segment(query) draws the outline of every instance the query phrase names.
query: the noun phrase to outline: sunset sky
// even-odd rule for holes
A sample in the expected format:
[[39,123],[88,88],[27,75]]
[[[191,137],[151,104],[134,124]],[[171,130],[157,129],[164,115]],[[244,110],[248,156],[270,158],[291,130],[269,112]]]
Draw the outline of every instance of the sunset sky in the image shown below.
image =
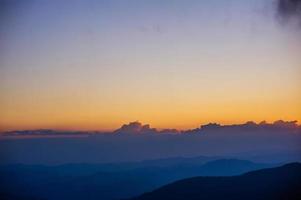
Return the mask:
[[295,32],[282,26],[276,18],[272,0],[182,0],[155,0],[141,1],[137,0],[103,1],[92,0],[70,1],[30,1],[3,1],[0,12],[0,55],[0,130],[45,128],[91,130],[112,130],[127,122],[138,120],[157,128],[172,128],[185,129],[197,127],[202,123],[215,122],[226,124],[239,123],[251,120],[258,122],[263,120],[272,121],[279,119],[301,121],[301,61],[299,48],[300,40]]

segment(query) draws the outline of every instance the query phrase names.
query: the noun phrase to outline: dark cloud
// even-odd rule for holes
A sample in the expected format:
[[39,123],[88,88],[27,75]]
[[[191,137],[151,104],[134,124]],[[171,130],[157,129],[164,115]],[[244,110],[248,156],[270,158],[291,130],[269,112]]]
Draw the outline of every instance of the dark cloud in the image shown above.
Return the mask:
[[51,137],[51,136],[55,137],[59,137],[63,136],[67,137],[72,136],[88,136],[94,134],[93,132],[89,132],[71,131],[63,131],[47,129],[40,129],[36,130],[23,130],[9,131],[2,133],[1,132],[1,136],[8,137],[14,137],[18,138],[27,137]]
[[157,133],[157,130],[153,128],[150,128],[150,125],[146,124],[147,125],[141,125],[143,124],[138,121],[134,121],[136,122],[130,122],[129,124],[125,124],[120,128],[113,132],[117,133],[121,133],[134,134],[139,134],[144,133],[142,134],[149,133]]
[[232,131],[233,133],[237,132],[238,133],[246,131],[262,131],[260,130],[267,131],[276,131],[280,130],[287,129],[300,133],[301,133],[301,126],[297,125],[297,121],[288,121],[278,120],[272,123],[268,123],[265,121],[263,121],[259,123],[258,124],[252,121],[249,121],[243,124],[223,125],[222,125],[215,123],[211,123],[203,125],[200,126],[200,128],[184,131],[181,133],[203,133],[209,131],[218,131],[223,132]]
[[138,121],[134,121],[136,122],[131,122],[128,124],[126,124],[122,125],[122,127],[114,131],[114,133],[131,134],[152,134],[156,133],[165,134],[178,134],[182,132],[176,129],[166,129],[160,130],[160,131],[155,128],[151,128],[149,124],[146,124],[144,125]]
[[276,121],[272,124],[276,127],[285,128],[298,128],[298,125],[296,120],[292,121],[288,121],[279,120],[277,121]]
[[281,22],[285,23],[286,24],[295,24],[301,27],[301,0],[277,0],[277,13]]

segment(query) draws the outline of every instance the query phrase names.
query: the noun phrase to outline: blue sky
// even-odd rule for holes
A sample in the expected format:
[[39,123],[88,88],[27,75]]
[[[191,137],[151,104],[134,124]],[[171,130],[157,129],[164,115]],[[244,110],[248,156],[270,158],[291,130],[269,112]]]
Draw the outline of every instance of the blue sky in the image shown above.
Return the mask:
[[48,127],[46,128],[113,129],[128,121],[140,120],[161,128],[173,127],[178,128],[187,128],[211,121],[226,123],[235,123],[250,120],[254,121],[283,119],[290,120],[300,119],[301,113],[298,101],[300,97],[300,61],[297,54],[292,48],[298,48],[292,32],[283,29],[276,20],[274,7],[272,0],[227,0],[179,1],[181,0],[151,1],[71,1],[37,1],[29,0],[6,4],[1,22],[0,89],[2,94],[0,107],[3,112],[0,121],[1,129]]

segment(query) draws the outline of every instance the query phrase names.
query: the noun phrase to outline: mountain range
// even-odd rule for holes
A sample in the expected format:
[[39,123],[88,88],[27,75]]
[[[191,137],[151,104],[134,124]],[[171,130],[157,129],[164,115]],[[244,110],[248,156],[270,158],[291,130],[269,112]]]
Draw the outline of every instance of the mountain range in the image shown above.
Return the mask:
[[49,200],[56,199],[71,199],[75,200],[84,199],[95,199],[109,200],[127,198],[133,197],[154,189],[181,179],[198,176],[232,176],[259,169],[277,166],[276,164],[270,164],[256,163],[244,160],[200,156],[192,158],[181,158],[181,157],[137,162],[98,164],[69,164],[53,166],[37,165],[4,165],[0,166],[0,188],[1,200],[6,198],[11,200],[18,199],[35,199],[45,199]]
[[184,200],[188,199],[192,200],[196,199],[209,200],[218,200],[222,199],[233,200],[242,200],[240,199],[249,200],[299,200],[301,196],[301,163],[291,163],[280,167],[259,170],[243,174],[244,175],[225,177],[197,177],[181,180],[157,189],[152,192],[146,193],[136,198],[132,198],[131,200]]

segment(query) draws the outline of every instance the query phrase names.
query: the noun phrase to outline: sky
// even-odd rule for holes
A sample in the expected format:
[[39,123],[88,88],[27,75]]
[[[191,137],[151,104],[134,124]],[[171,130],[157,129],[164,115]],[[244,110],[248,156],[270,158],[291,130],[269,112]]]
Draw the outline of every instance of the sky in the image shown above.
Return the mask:
[[112,130],[127,122],[138,120],[158,128],[168,128],[189,129],[208,122],[216,122],[226,124],[238,123],[251,120],[258,122],[263,120],[272,121],[280,119],[301,121],[300,89],[301,81],[301,62],[299,57],[300,39],[297,32],[283,27],[277,20],[273,0],[184,0],[148,0],[144,1],[132,0],[114,0],[110,1],[82,0],[69,1],[47,0],[40,0],[13,1],[1,0],[0,33],[0,130],[48,128],[59,129],[102,130]]

